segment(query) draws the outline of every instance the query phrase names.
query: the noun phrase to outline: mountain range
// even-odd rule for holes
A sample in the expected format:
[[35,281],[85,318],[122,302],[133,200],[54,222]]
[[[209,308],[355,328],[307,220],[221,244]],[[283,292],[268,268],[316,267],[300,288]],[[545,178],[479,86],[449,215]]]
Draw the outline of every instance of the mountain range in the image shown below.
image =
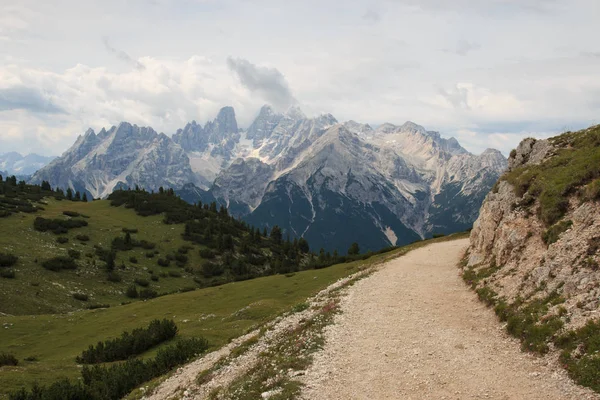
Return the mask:
[[157,191],[160,186],[174,188],[188,203],[216,201],[229,207],[231,213],[255,225],[269,227],[278,225],[292,237],[304,237],[311,243],[330,251],[345,252],[352,242],[358,242],[362,250],[375,250],[385,246],[405,244],[438,233],[448,233],[470,228],[485,196],[506,167],[506,159],[498,150],[488,149],[480,155],[472,155],[453,138],[447,139],[412,122],[396,125],[387,123],[375,128],[355,121],[339,122],[329,113],[309,119],[297,106],[282,114],[269,106],[263,106],[252,124],[245,130],[238,127],[233,107],[223,107],[215,119],[202,125],[193,120],[171,137],[147,127],[140,127],[124,122],[97,133],[90,129],[65,153],[35,173],[31,181],[35,184],[47,179],[53,186],[71,187],[76,190],[85,191],[95,198],[105,197],[117,188],[138,186]]
[[8,175],[26,176],[34,174],[35,172],[49,163],[56,157],[47,157],[32,153],[24,156],[16,152],[7,152],[9,153],[0,154],[0,170],[3,176]]

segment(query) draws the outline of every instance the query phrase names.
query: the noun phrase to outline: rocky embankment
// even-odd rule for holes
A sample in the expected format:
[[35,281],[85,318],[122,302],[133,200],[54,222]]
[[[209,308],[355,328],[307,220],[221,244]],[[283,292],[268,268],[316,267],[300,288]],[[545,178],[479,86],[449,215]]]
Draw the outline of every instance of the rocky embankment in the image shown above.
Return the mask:
[[463,265],[463,277],[477,292],[480,298],[495,308],[497,314],[507,325],[509,332],[521,339],[524,349],[557,357],[577,382],[600,390],[600,360],[596,354],[599,349],[600,324],[596,323],[600,300],[600,202],[600,125],[578,132],[565,134],[546,140],[525,139],[511,154],[508,169],[485,200],[471,233],[469,250]]

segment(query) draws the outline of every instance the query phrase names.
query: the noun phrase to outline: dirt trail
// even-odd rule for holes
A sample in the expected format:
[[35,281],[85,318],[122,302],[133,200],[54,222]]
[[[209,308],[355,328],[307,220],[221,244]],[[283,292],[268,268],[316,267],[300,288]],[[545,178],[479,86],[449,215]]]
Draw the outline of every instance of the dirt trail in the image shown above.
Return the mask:
[[302,396],[305,400],[352,399],[595,399],[599,397],[571,382],[563,371],[551,360],[522,353],[516,340],[509,338],[491,310],[485,307],[465,285],[458,274],[457,264],[468,244],[468,239],[463,239],[429,245],[387,263],[371,276],[356,283],[341,302],[342,313],[337,316],[334,324],[327,328],[325,348],[315,356],[314,362],[302,379],[305,385]]

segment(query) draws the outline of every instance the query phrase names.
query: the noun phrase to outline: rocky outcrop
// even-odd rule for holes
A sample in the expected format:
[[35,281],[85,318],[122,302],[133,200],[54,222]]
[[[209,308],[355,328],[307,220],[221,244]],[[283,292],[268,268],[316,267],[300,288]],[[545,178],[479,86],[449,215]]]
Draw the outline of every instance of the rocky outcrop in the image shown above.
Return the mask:
[[[567,200],[564,214],[555,224],[548,226],[539,217],[540,199],[537,193],[527,192],[520,197],[508,176],[503,176],[485,200],[472,230],[466,268],[470,268],[477,272],[493,267],[494,273],[478,283],[479,287],[487,287],[497,293],[497,299],[502,299],[509,304],[519,301],[525,304],[548,297],[553,293],[560,294],[562,301],[550,306],[545,316],[564,314],[562,320],[566,329],[580,327],[590,319],[597,317],[600,295],[600,272],[598,266],[600,259],[600,204],[592,199],[588,199],[576,190],[561,195]],[[510,173],[525,172],[536,165],[542,171],[549,167],[557,153],[570,147],[560,140],[545,140],[525,139],[512,153],[508,161]]]

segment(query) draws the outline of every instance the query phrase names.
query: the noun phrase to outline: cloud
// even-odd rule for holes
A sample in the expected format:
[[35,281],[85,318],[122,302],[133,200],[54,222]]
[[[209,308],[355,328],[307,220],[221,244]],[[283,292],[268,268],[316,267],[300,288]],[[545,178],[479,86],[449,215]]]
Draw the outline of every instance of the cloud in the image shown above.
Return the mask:
[[370,23],[374,24],[378,23],[381,19],[381,16],[379,12],[372,8],[370,8],[363,14],[362,19]]
[[52,100],[42,94],[39,90],[24,86],[14,86],[8,88],[0,89],[0,111],[19,110],[19,109],[26,110],[36,113],[44,113],[55,114],[66,113],[66,111],[52,102]]
[[247,59],[227,57],[227,66],[236,74],[242,85],[252,92],[257,94],[272,105],[282,109],[286,109],[297,102],[296,101],[283,74],[278,69],[260,66],[250,63]]
[[105,47],[108,52],[114,55],[119,59],[132,65],[139,70],[143,70],[146,68],[142,63],[137,60],[133,59],[130,55],[123,51],[115,48],[110,44],[108,37],[104,36],[102,40]]
[[460,40],[457,44],[457,45],[454,51],[457,54],[461,56],[465,56],[470,52],[474,50],[477,50],[481,48],[481,45],[477,43],[471,42],[464,40]]

